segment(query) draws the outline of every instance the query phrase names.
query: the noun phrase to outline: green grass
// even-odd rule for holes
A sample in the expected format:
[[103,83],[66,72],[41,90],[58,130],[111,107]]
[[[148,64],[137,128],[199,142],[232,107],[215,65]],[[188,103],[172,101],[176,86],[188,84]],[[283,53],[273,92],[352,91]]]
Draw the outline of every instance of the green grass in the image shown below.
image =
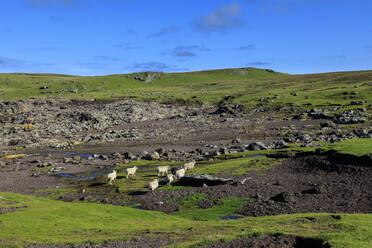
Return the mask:
[[48,195],[46,196],[50,199],[58,200],[59,198],[60,197],[67,194],[76,192],[77,191],[75,188],[71,187],[67,187],[65,188],[49,189],[37,190],[36,193],[41,193],[44,195]]
[[[113,75],[89,77],[48,74],[0,74],[0,99],[23,99],[31,97],[52,97],[59,96],[67,98],[92,99],[132,98],[131,99],[165,102],[181,100],[187,103],[218,103],[225,95],[231,95],[235,97],[232,101],[242,104],[250,108],[256,108],[258,103],[268,109],[293,105],[305,110],[316,106],[327,109],[333,105],[342,107],[337,111],[365,107],[372,102],[372,85],[368,82],[372,82],[372,71],[360,71],[299,75],[291,75],[252,68],[245,69],[231,69],[185,73],[174,73],[164,74],[158,79],[150,83],[142,82],[134,79],[134,74]],[[350,101],[369,101],[361,106],[349,106]],[[355,100],[344,92],[357,92]],[[260,102],[261,97],[268,98],[269,102]],[[40,90],[40,87],[45,85],[50,87],[45,90]],[[42,92],[57,92],[64,91],[59,93],[48,93],[42,94]],[[296,97],[290,94],[294,92],[298,93]],[[279,94],[279,98],[273,98],[275,94]],[[311,106],[304,106],[310,102]],[[75,90],[79,93],[71,93]],[[359,88],[354,88],[355,84]]]
[[[62,243],[68,241],[73,243],[77,242],[98,241],[110,239],[124,239],[132,236],[137,232],[144,232],[148,230],[151,232],[162,232],[167,233],[169,228],[180,231],[191,224],[189,221],[157,212],[145,211],[140,211],[127,207],[118,207],[100,204],[68,203],[41,198],[5,193],[1,193],[0,195],[10,201],[21,202],[27,206],[27,208],[11,213],[0,215],[0,244],[21,244],[37,242],[38,243]],[[167,226],[163,225],[167,222]]]
[[54,166],[55,165],[51,165],[44,167],[39,167],[41,168],[38,167],[34,169],[37,171],[44,171],[52,169]]
[[[121,164],[116,166],[117,169],[119,169],[118,176],[117,180],[114,182],[114,186],[118,187],[121,193],[128,193],[132,191],[147,191],[147,186],[150,181],[154,179],[158,178],[157,173],[157,166],[161,166],[168,165],[172,168],[175,167],[179,167],[184,163],[179,162],[155,161],[140,160],[125,164]],[[127,180],[126,175],[126,169],[134,166],[138,167],[136,174],[134,178],[130,177]],[[174,190],[172,189],[177,187],[173,186],[164,186],[170,190]],[[102,180],[106,181],[106,178],[102,179]]]
[[[180,168],[185,162],[149,161],[143,160],[139,160],[126,164],[122,164],[115,166],[119,171],[117,180],[114,181],[113,185],[118,188],[119,192],[126,194],[135,191],[147,191],[147,186],[150,181],[158,177],[157,174],[157,166],[167,165],[171,168]],[[233,159],[220,161],[205,161],[197,162],[195,168],[186,172],[186,174],[216,174],[223,173],[229,175],[243,175],[253,171],[262,171],[267,170],[280,163],[281,159],[273,159],[265,157],[254,158],[253,156],[248,158]],[[163,184],[158,190],[170,191],[184,189],[189,187],[173,185],[169,186]],[[135,177],[126,178],[126,168],[132,167],[137,166],[138,168]],[[106,178],[103,177],[96,180],[106,182]],[[87,186],[92,182],[86,182]],[[111,186],[107,186],[106,188]]]
[[[186,247],[208,241],[229,240],[246,235],[278,233],[299,236],[321,238],[329,242],[333,248],[369,248],[372,243],[372,214],[341,214],[341,220],[334,219],[328,214],[299,214],[261,217],[247,217],[242,219],[225,221],[214,218],[221,215],[218,210],[213,208],[199,211],[206,211],[199,216],[205,221],[193,220],[191,218],[198,217],[196,208],[192,214],[183,217],[154,211],[139,210],[128,207],[122,207],[100,204],[56,201],[44,198],[8,193],[0,193],[1,205],[12,204],[17,204],[28,207],[0,215],[0,247],[20,247],[31,243],[44,244],[93,242],[98,243],[103,241],[120,240],[137,237],[150,237],[167,236],[177,243],[171,247]],[[223,199],[221,210],[228,211],[236,207],[236,199]],[[197,198],[190,201],[194,203],[201,199]]]
[[[253,151],[223,155],[217,156],[218,160],[210,161],[201,161],[197,162],[195,168],[186,172],[186,174],[207,174],[214,175],[223,174],[226,178],[230,175],[246,175],[252,172],[259,172],[259,174],[264,175],[265,171],[279,165],[283,159],[271,158],[265,156],[259,157],[254,157],[258,155],[273,154],[279,152],[288,152],[294,154],[300,152],[314,152],[319,149],[322,153],[331,150],[335,150],[340,153],[360,156],[372,152],[372,139],[354,139],[332,144],[323,142],[321,147],[298,147],[298,144],[292,145],[288,148],[276,150],[271,150]],[[147,187],[149,182],[157,177],[157,166],[162,165],[168,165],[172,168],[178,168],[182,166],[184,162],[153,161],[139,160],[126,164],[122,164],[115,166],[118,171],[118,177],[112,186],[107,184],[106,177],[102,176],[93,181],[89,180],[81,181],[78,186],[78,189],[87,188],[88,192],[95,191],[107,195],[108,198],[115,197],[119,193],[125,198],[130,198],[130,194],[137,192],[144,192],[149,191]],[[74,194],[77,189],[68,188],[64,189],[54,189],[51,191],[41,193],[49,193],[50,199],[55,199],[66,194]],[[164,179],[164,184],[160,186],[158,190],[163,191],[172,191],[186,189],[190,187],[173,185],[167,186]],[[126,178],[126,168],[135,166],[139,167],[135,177]],[[100,185],[93,187],[89,185],[96,182]],[[102,187],[100,183],[103,183]]]
[[366,138],[364,139],[354,139],[346,140],[344,141],[331,144],[328,144],[323,147],[322,146],[322,150],[335,150],[343,154],[348,154],[358,156],[362,156],[369,153],[372,153],[372,138]]
[[172,215],[179,216],[189,219],[196,220],[206,221],[211,220],[218,220],[222,217],[231,215],[238,216],[235,212],[242,207],[242,203],[246,201],[251,201],[247,198],[239,198],[231,197],[220,199],[220,203],[210,208],[205,209],[201,209],[197,204],[206,199],[206,195],[202,194],[196,194],[181,200],[181,204],[179,208],[179,211],[172,213]]
[[231,159],[244,158],[257,155],[274,154],[280,152],[288,152],[292,153],[305,152],[315,152],[318,148],[322,152],[326,152],[330,150],[338,151],[338,153],[351,155],[358,156],[362,156],[366,154],[372,153],[372,138],[359,138],[353,139],[346,140],[339,142],[334,143],[320,142],[316,142],[322,146],[318,147],[300,147],[300,144],[292,144],[287,148],[280,149],[274,150],[265,150],[255,151],[241,152],[223,155],[218,155],[217,158],[227,160]]
[[272,159],[264,156],[262,157],[252,157],[244,158],[230,159],[214,163],[209,163],[204,165],[199,163],[192,171],[192,173],[205,174],[219,174],[221,173],[229,175],[244,175],[252,171],[262,171],[270,169],[282,161],[278,159]]

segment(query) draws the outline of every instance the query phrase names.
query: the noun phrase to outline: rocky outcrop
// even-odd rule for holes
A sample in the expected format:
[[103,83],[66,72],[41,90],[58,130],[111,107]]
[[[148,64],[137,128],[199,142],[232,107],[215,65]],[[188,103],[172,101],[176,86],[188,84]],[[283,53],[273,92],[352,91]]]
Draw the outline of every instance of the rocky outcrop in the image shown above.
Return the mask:
[[363,123],[366,121],[366,117],[365,115],[360,113],[359,111],[349,110],[350,111],[345,111],[334,115],[334,122],[340,124],[348,124]]
[[230,178],[222,178],[209,175],[201,174],[194,174],[192,175],[188,175],[181,178],[177,183],[178,185],[189,186],[198,186],[198,187],[206,185],[209,186],[219,185],[224,184],[231,183],[235,182]]
[[143,72],[135,73],[134,75],[134,79],[137,80],[142,81],[148,83],[150,83],[160,78],[163,73],[161,72],[152,72],[148,71],[150,72]]

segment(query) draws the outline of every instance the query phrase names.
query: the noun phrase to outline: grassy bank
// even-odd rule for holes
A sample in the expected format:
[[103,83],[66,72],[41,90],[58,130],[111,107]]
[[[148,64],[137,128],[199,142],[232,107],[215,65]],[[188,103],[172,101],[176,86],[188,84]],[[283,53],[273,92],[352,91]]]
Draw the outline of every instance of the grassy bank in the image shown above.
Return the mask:
[[[8,193],[0,193],[0,203],[2,208],[20,206],[25,207],[18,210],[0,215],[0,247],[19,247],[32,243],[42,244],[94,242],[98,242],[113,240],[123,240],[138,237],[158,237],[164,235],[169,237],[176,243],[175,247],[186,247],[207,241],[228,240],[238,237],[255,234],[278,233],[307,237],[314,237],[321,238],[331,243],[334,248],[350,247],[367,248],[372,242],[372,215],[364,214],[340,214],[341,218],[334,218],[328,214],[300,214],[260,217],[256,218],[248,217],[242,219],[225,221],[211,218],[207,221],[191,220],[189,215],[186,211],[184,216],[175,216],[153,211],[140,210],[127,207],[122,207],[100,204],[55,201],[47,199]],[[227,206],[235,205],[227,201],[223,204]],[[205,211],[211,213],[214,209]]]
[[[110,99],[121,98],[165,102],[194,103],[198,104],[219,102],[224,96],[229,95],[234,96],[233,102],[240,103],[250,108],[260,104],[270,108],[291,105],[307,108],[311,106],[341,106],[345,109],[367,107],[367,103],[357,106],[349,105],[351,101],[372,101],[372,71],[362,71],[299,75],[290,75],[269,70],[250,68],[231,69],[185,73],[175,73],[163,74],[158,78],[148,83],[137,79],[139,74],[124,74],[90,77],[48,74],[0,74],[0,99],[23,99],[31,97],[59,97],[83,99]],[[48,89],[40,89],[46,85]]]

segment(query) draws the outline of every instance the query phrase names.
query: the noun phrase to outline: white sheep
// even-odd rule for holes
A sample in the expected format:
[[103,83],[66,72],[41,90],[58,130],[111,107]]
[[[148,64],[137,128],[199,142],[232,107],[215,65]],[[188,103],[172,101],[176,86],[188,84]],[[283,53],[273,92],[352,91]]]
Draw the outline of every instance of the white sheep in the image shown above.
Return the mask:
[[187,171],[183,168],[178,170],[177,170],[175,175],[177,179],[179,179],[185,176],[185,171]]
[[172,174],[168,174],[167,177],[167,183],[169,187],[170,185],[175,179],[174,175]]
[[196,162],[194,160],[193,162],[189,162],[184,164],[183,167],[185,170],[190,170],[194,168]]
[[137,168],[137,166],[133,166],[135,167],[129,168],[126,169],[127,173],[127,177],[128,179],[130,174],[131,175],[135,176],[135,175]]
[[158,180],[159,179],[154,179],[154,180],[150,182],[148,186],[151,191],[152,191],[158,188],[159,185]]
[[112,185],[112,182],[116,179],[117,175],[117,174],[116,170],[113,170],[113,172],[108,174],[107,177],[108,181],[109,179],[109,184]]
[[164,174],[168,175],[168,170],[171,168],[168,166],[159,166],[157,167],[158,175],[158,176],[162,175],[166,175]]

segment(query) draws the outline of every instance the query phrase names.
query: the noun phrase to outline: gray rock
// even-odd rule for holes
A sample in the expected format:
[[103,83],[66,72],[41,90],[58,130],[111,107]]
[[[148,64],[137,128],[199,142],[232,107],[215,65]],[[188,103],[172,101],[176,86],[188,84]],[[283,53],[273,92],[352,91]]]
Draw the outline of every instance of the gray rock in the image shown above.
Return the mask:
[[221,154],[225,154],[224,155],[229,153],[228,148],[224,147],[221,147],[219,151]]
[[286,147],[287,146],[288,146],[287,142],[286,142],[282,139],[275,141],[272,146],[273,146],[273,148],[277,149],[281,149]]
[[151,152],[153,153],[147,153],[144,155],[144,159],[149,160],[156,160],[160,159],[160,155],[156,152]]
[[298,135],[296,138],[298,142],[308,143],[312,141],[312,138],[307,134],[300,134],[302,135]]
[[54,167],[50,169],[49,172],[54,173],[60,172],[61,171],[65,169],[64,167]]
[[364,123],[366,120],[366,116],[362,114],[357,111],[352,110],[348,110],[337,114],[335,114],[333,118],[335,123],[342,124],[347,124]]
[[295,201],[294,196],[292,193],[287,192],[283,192],[281,193],[280,193],[270,198],[270,200],[277,201],[275,202],[291,203]]
[[325,121],[327,122],[321,122],[320,125],[321,128],[328,127],[330,127],[335,128],[336,126],[334,122],[330,121]]
[[211,152],[211,156],[217,156],[221,154],[216,150],[215,150]]
[[328,112],[321,109],[318,109],[315,108],[311,109],[311,110],[307,112],[308,116],[312,118],[313,119],[330,119],[331,117]]
[[352,101],[351,100],[350,105],[364,105],[362,104],[367,102],[366,101]]
[[162,72],[152,72],[148,71],[150,72],[145,72],[135,73],[134,78],[136,80],[142,81],[148,83],[150,83],[156,80],[162,76],[160,75],[164,75],[163,74]]
[[177,183],[178,185],[189,186],[197,186],[201,187],[205,184],[209,186],[219,185],[223,184],[232,183],[234,182],[234,180],[230,178],[222,178],[204,174],[195,174],[191,175],[187,175],[181,178]]
[[46,162],[42,163],[36,166],[39,168],[43,168],[53,165],[49,162]]
[[255,143],[251,143],[248,145],[248,149],[251,150],[266,150],[267,148],[265,144],[261,142],[253,142]]

